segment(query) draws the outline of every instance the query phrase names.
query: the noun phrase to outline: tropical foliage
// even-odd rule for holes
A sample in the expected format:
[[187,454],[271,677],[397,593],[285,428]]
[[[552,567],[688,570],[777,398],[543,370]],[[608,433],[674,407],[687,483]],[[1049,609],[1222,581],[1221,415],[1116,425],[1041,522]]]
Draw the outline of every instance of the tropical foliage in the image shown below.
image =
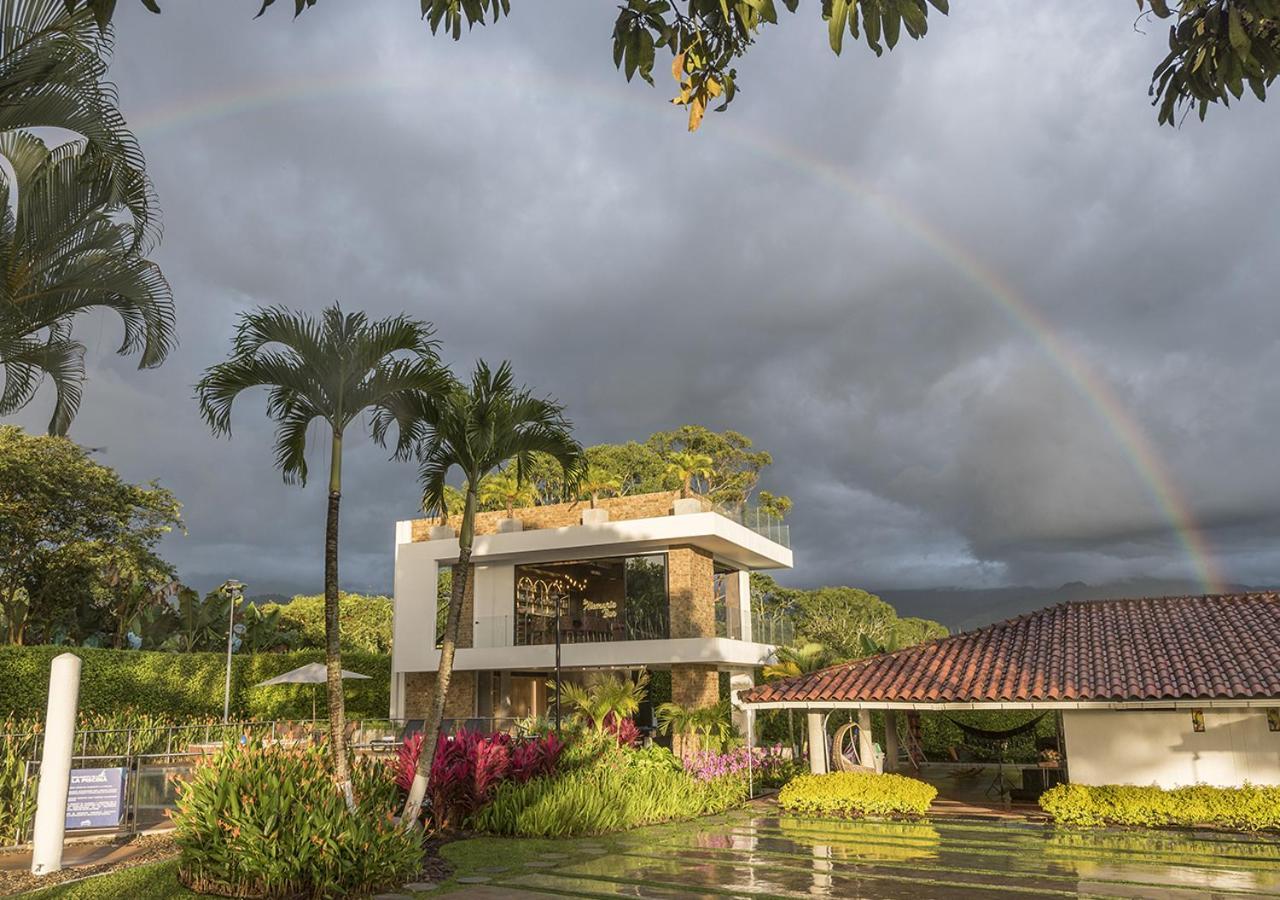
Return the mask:
[[[439,735],[429,781],[431,815],[435,828],[447,830],[460,824],[488,803],[499,786],[507,782],[522,784],[533,778],[553,775],[564,746],[556,735],[549,734],[529,739],[517,740],[505,733],[483,734],[464,729],[455,735]],[[399,751],[395,783],[407,794],[412,787],[424,738],[420,732],[405,739]]]
[[[339,617],[342,652],[352,651],[387,654],[391,652],[393,602],[389,597],[378,595],[366,595],[342,591],[339,595]],[[323,595],[298,595],[284,603],[267,603],[259,607],[264,615],[276,615],[285,635],[296,635],[295,645],[301,648],[324,648],[324,619],[325,599]]]
[[660,822],[682,820],[723,811],[747,800],[747,779],[743,772],[703,780],[688,773],[670,752],[658,747],[639,750],[608,748],[586,763],[575,766],[563,765],[558,775],[536,778],[523,783],[508,782],[495,789],[491,802],[471,818],[473,829],[484,832],[534,837],[562,837],[613,832]]
[[[643,442],[593,445],[585,449],[587,469],[575,489],[567,491],[555,460],[541,454],[532,454],[523,476],[536,492],[532,502],[543,505],[573,501],[585,496],[595,502],[603,495],[622,496],[681,489],[704,496],[726,509],[738,509],[753,504],[781,519],[791,511],[791,498],[757,489],[764,469],[773,463],[770,453],[755,448],[751,439],[735,431],[715,432],[701,425],[684,425],[674,430],[656,432]],[[487,508],[504,508],[499,501]]]
[[820,775],[804,774],[796,776],[780,790],[777,803],[785,811],[801,815],[847,817],[874,816],[917,816],[925,814],[937,793],[937,789],[922,781],[901,775],[866,772],[837,772]]
[[[1280,69],[1280,6],[1273,0],[1137,0],[1141,15],[1170,20],[1169,54],[1153,71],[1150,92],[1162,123],[1174,124],[1179,110],[1196,109],[1203,119],[1209,105],[1241,98],[1246,86],[1262,101]],[[779,21],[774,2],[725,3],[718,0],[631,0],[619,7],[612,38],[614,63],[630,82],[637,74],[650,85],[658,51],[669,52],[677,92],[672,102],[687,109],[689,130],[697,130],[709,105],[722,112],[736,94],[737,64],[753,44],[761,28]],[[820,7],[832,52],[841,53],[846,33],[855,40],[863,40],[877,56],[895,47],[903,34],[917,40],[927,32],[930,7],[946,15],[950,0],[824,0]],[[464,29],[508,14],[510,0],[422,0],[422,12],[434,33],[441,30],[458,40]],[[298,14],[317,0],[293,0]],[[96,7],[114,6],[114,0],[85,0]],[[781,0],[787,11],[795,12],[800,0]],[[264,0],[264,9],[276,1]]]
[[[78,407],[84,375],[84,346],[71,335],[75,315],[97,307],[115,310],[125,327],[120,353],[139,353],[141,367],[159,366],[174,343],[173,309],[169,287],[159,269],[145,258],[159,232],[151,188],[144,173],[142,156],[116,108],[114,90],[104,79],[112,41],[87,12],[70,12],[60,0],[28,0],[0,6],[0,152],[13,172],[0,172],[0,271],[5,272],[0,293],[0,364],[5,388],[0,393],[0,416],[28,404],[46,376],[55,384],[55,403],[48,430],[65,434]],[[81,137],[51,149],[30,130],[66,129]]]
[[1040,806],[1057,824],[1083,827],[1122,826],[1168,827],[1173,826],[1191,827],[1206,825],[1249,831],[1280,829],[1280,786],[1247,785],[1237,788],[1216,787],[1203,784],[1167,789],[1152,786],[1060,784],[1040,796]]
[[734,734],[730,716],[730,709],[727,700],[717,704],[700,708],[686,707],[673,702],[662,703],[655,709],[659,732],[679,739],[677,743],[682,754],[692,749],[720,750],[730,742]]
[[333,786],[333,774],[320,747],[300,749],[271,748],[252,743],[243,747],[234,744],[197,769],[182,785],[175,821],[180,881],[198,892],[240,896],[293,896],[320,897],[365,895],[403,883],[421,870],[421,833],[397,828],[393,815],[398,793],[387,765],[362,756],[354,759],[350,768],[358,803],[350,810]]
[[[515,508],[533,505],[537,497],[536,489],[527,480],[520,478],[517,472],[510,466],[487,475],[481,482],[477,494],[480,509],[491,510],[501,509],[506,511],[508,518],[513,517]],[[449,508],[447,495],[440,504],[443,509]]]
[[535,454],[544,454],[556,461],[563,483],[571,486],[581,475],[585,463],[581,446],[571,437],[571,426],[559,403],[536,397],[527,388],[517,386],[510,365],[504,362],[496,370],[478,361],[469,384],[452,381],[443,392],[416,391],[397,396],[374,414],[374,434],[383,441],[393,421],[399,426],[398,454],[417,454],[425,510],[445,510],[449,472],[456,467],[464,478],[464,507],[459,534],[459,558],[455,567],[434,692],[424,728],[426,752],[420,755],[417,773],[407,799],[403,819],[416,822],[426,790],[452,672],[474,536],[478,489],[486,477],[501,467],[513,468],[516,480],[521,481]]
[[[634,715],[647,695],[648,673],[643,673],[635,680],[621,676],[609,675],[597,678],[584,686],[562,681],[558,701],[570,710],[577,721],[583,726],[598,732],[606,730],[611,721],[615,723]],[[552,681],[547,684],[554,691],[556,682]]]
[[0,426],[0,617],[6,643],[122,643],[131,621],[143,610],[161,603],[175,577],[172,568],[155,553],[163,535],[181,526],[180,505],[169,491],[154,484],[142,486],[125,483],[114,470],[93,461],[86,451],[62,437],[31,436],[14,426]]
[[899,617],[893,607],[878,596],[857,588],[828,586],[812,590],[800,590],[781,587],[770,577],[762,573],[751,573],[751,599],[753,616],[760,621],[785,621],[793,623],[797,639],[796,647],[809,643],[821,645],[824,651],[823,665],[827,665],[897,649],[947,635],[947,629],[939,623],[919,618]]
[[372,322],[362,313],[343,313],[337,304],[324,309],[319,319],[280,307],[261,308],[241,316],[229,360],[209,368],[196,386],[202,414],[215,434],[230,435],[233,401],[246,389],[268,387],[267,415],[276,422],[276,464],[287,482],[305,485],[309,471],[306,458],[308,428],[317,420],[327,425],[330,447],[329,490],[325,533],[324,576],[327,685],[331,752],[339,785],[350,795],[345,747],[338,584],[338,547],[343,449],[346,431],[361,415],[378,412],[411,396],[433,398],[445,388],[450,376],[440,367],[431,325],[402,315]]

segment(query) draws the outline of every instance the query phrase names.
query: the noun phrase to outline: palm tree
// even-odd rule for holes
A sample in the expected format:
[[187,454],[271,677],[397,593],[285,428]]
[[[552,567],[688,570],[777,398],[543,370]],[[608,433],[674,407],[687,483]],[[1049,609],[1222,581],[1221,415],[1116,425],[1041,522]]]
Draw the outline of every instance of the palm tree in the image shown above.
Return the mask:
[[700,749],[715,749],[723,747],[732,734],[729,703],[723,702],[700,708],[685,707],[673,702],[662,703],[655,711],[660,732],[673,736],[673,745],[679,740],[681,745],[675,750],[679,755],[685,751],[684,741],[691,735],[696,735]]
[[[598,732],[604,730],[608,719],[612,715],[616,721],[633,716],[639,709],[647,694],[648,674],[643,672],[636,681],[618,676],[606,676],[585,687],[569,683],[561,683],[557,704],[562,700],[573,709],[580,722]],[[549,681],[547,686],[555,688],[555,681]]]
[[688,498],[692,491],[692,483],[695,478],[710,478],[713,474],[713,460],[709,455],[686,451],[674,451],[666,457],[666,473],[680,481],[682,498]]
[[145,174],[142,154],[117,107],[115,89],[105,78],[112,49],[112,36],[105,17],[96,19],[93,12],[63,0],[11,0],[0,5],[0,135],[38,128],[57,128],[76,133],[85,140],[85,154],[108,170],[116,193],[134,220],[134,251],[158,235],[159,226],[153,194]]
[[585,475],[579,485],[579,490],[589,496],[590,502],[590,508],[595,509],[600,494],[608,493],[614,494],[621,490],[621,479],[612,473],[596,466],[589,466]]
[[30,401],[47,375],[57,388],[49,432],[64,435],[78,407],[84,378],[83,345],[71,338],[72,321],[77,314],[97,307],[115,310],[125,326],[121,354],[140,352],[140,368],[159,366],[175,343],[173,306],[170,287],[157,266],[144,257],[135,219],[120,215],[128,206],[112,167],[78,140],[50,150],[40,139],[24,132],[0,133],[0,154],[10,162],[13,178],[0,169],[0,365],[5,387],[0,396],[0,415],[10,414]]
[[521,478],[509,466],[490,474],[481,481],[478,491],[478,499],[480,504],[488,508],[505,508],[508,519],[514,518],[514,508],[533,505],[537,498],[537,491],[530,482]]
[[264,308],[242,315],[229,359],[208,369],[196,387],[202,413],[215,434],[230,434],[232,405],[242,391],[259,386],[268,387],[267,416],[277,422],[275,454],[286,483],[306,484],[308,469],[306,458],[308,427],[318,419],[329,425],[330,463],[324,566],[326,650],[330,745],[336,779],[351,804],[352,793],[345,743],[345,715],[341,676],[339,620],[338,542],[343,442],[346,430],[361,414],[380,410],[409,396],[433,398],[444,393],[451,378],[439,364],[432,325],[400,315],[371,323],[363,312],[344,314],[337,304],[322,311],[320,319],[281,307]]
[[449,609],[431,705],[424,726],[424,741],[402,817],[407,827],[417,821],[427,787],[450,683],[473,542],[478,488],[491,472],[512,462],[517,481],[522,481],[534,453],[544,453],[556,461],[566,484],[577,483],[586,458],[581,447],[571,436],[571,425],[556,401],[534,397],[527,388],[516,386],[509,362],[493,370],[482,360],[476,366],[469,385],[455,382],[444,394],[418,392],[389,403],[374,418],[375,437],[382,441],[392,420],[399,424],[399,454],[416,449],[426,507],[438,510],[444,505],[447,474],[456,466],[464,477],[464,505],[459,534],[459,554],[452,581]]
[[[763,668],[762,675],[767,682],[795,677],[825,668],[830,662],[829,655],[825,647],[815,641],[790,647],[781,646],[774,651],[778,661]],[[793,710],[787,709],[787,719],[789,743],[794,752],[796,748],[794,727]]]

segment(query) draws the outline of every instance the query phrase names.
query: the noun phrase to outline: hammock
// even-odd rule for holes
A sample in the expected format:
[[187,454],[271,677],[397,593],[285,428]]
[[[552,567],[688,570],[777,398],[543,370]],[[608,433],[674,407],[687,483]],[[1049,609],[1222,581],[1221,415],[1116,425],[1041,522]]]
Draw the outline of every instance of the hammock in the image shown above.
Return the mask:
[[949,716],[945,717],[964,732],[967,736],[979,740],[996,743],[1004,741],[1032,730],[1047,713],[1043,713],[1021,725],[1010,729],[999,731],[992,731],[978,728],[959,721]]

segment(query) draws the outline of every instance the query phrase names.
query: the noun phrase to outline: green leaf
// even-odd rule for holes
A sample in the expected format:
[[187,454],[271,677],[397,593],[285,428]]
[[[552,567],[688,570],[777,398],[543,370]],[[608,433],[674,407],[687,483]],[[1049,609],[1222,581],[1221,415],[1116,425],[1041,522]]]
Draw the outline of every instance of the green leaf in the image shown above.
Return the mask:
[[844,31],[849,13],[848,0],[832,0],[831,14],[828,22],[829,42],[832,50],[835,54],[840,55]]
[[1228,14],[1228,28],[1230,44],[1242,57],[1247,56],[1249,52],[1250,40],[1243,26],[1240,10],[1237,5],[1232,5]]

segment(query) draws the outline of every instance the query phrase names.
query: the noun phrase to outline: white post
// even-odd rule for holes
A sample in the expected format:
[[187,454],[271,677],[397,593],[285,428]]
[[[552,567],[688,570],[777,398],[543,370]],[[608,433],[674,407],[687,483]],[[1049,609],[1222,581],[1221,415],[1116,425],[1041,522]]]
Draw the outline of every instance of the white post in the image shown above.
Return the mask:
[[67,799],[75,731],[81,670],[81,659],[70,652],[55,657],[51,664],[49,690],[33,838],[32,874],[39,876],[61,871]]
[[824,723],[824,714],[820,712],[807,712],[810,772],[814,774],[824,774],[828,772],[827,755],[827,738]]

